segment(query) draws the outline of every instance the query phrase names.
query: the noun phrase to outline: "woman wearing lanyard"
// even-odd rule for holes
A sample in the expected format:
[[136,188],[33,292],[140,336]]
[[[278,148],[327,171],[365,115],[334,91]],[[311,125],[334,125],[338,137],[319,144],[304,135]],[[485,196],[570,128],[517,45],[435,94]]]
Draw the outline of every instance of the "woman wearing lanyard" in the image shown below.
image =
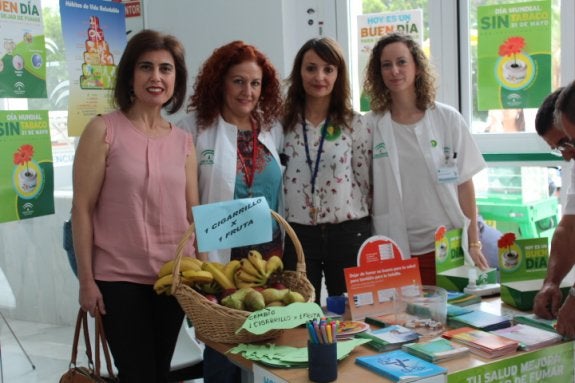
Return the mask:
[[[370,181],[371,133],[364,127],[361,116],[352,110],[347,68],[341,49],[336,41],[328,38],[308,40],[300,49],[295,58],[293,68],[288,80],[289,84],[283,121],[285,134],[283,154],[287,162],[284,180],[285,216],[295,231],[304,249],[308,278],[316,290],[316,303],[322,302],[320,297],[323,275],[329,295],[339,295],[346,291],[343,269],[356,266],[357,253],[361,245],[371,234],[370,205]],[[286,240],[284,252],[284,262],[286,269],[295,269],[296,261],[295,252],[291,241]]]
[[420,46],[408,34],[392,33],[381,38],[374,47],[366,70],[365,92],[370,98],[372,111],[365,116],[374,132],[373,144],[374,148],[373,158],[374,190],[373,213],[375,234],[385,235],[394,240],[402,250],[404,257],[417,256],[423,284],[434,285],[436,281],[435,256],[435,232],[440,225],[449,229],[463,229],[462,244],[467,263],[484,269],[489,266],[481,250],[477,222],[477,214],[473,181],[472,177],[485,167],[485,163],[461,115],[452,107],[435,101],[434,77],[427,59]]
[[[180,124],[194,134],[198,164],[200,201],[203,204],[264,195],[271,209],[281,210],[281,197],[282,167],[279,160],[278,149],[281,145],[283,134],[280,124],[276,123],[281,113],[281,100],[280,83],[275,70],[269,60],[253,46],[240,41],[234,41],[219,48],[205,61],[196,79],[188,110],[194,111]],[[234,383],[240,381],[240,369],[229,361],[227,357],[206,346],[204,353],[204,383]],[[275,254],[281,257],[282,251],[281,231],[274,221],[273,240],[268,243],[231,249],[213,251],[208,254],[209,260],[225,263],[231,258],[238,259],[246,257],[249,249],[258,249],[266,259]]]

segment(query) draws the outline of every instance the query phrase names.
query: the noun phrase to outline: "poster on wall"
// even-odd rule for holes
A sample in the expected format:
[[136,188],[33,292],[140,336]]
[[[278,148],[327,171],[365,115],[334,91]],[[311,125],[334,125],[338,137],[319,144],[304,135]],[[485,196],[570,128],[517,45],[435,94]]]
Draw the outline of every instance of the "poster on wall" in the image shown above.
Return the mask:
[[49,125],[48,111],[30,110],[28,111],[0,111],[0,222],[16,221],[50,214],[54,214],[54,195],[52,150]]
[[26,1],[0,1],[0,98],[47,98],[46,81],[46,64],[45,42],[40,0],[28,0]]
[[68,136],[79,136],[86,125],[96,114],[110,112],[113,108],[110,102],[118,62],[127,43],[124,5],[120,3],[95,0],[88,2],[83,2],[71,0],[60,0],[60,5],[62,29],[66,50],[66,59],[68,67],[70,83],[70,93],[68,111]]
[[[410,34],[423,47],[423,13],[421,9],[410,10],[386,13],[368,14],[359,15],[357,20],[358,34],[358,65],[360,76],[360,84],[363,84],[365,70],[373,47],[381,37],[392,32],[402,32]],[[362,92],[360,100],[360,107],[361,111],[369,111],[369,100]]]
[[551,91],[551,0],[483,6],[478,6],[478,80],[478,110],[483,111],[494,109],[538,108],[547,94]]

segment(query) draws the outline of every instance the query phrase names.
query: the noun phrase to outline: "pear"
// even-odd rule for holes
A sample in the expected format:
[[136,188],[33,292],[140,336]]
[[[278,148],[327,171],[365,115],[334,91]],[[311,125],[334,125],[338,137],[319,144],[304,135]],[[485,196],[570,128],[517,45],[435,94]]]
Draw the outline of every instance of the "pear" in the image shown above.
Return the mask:
[[273,288],[267,288],[262,291],[262,294],[266,303],[267,304],[274,301],[282,301],[287,293],[290,291],[286,289],[282,290],[280,290]]
[[243,301],[239,299],[232,294],[232,295],[229,295],[221,300],[221,304],[224,306],[234,309],[239,310],[244,310],[244,305]]
[[237,290],[233,293],[227,296],[221,300],[221,304],[227,307],[239,310],[244,310],[246,309],[244,301],[246,296],[249,292],[254,291],[252,288],[242,288]]
[[265,308],[265,303],[263,295],[258,291],[253,289],[247,293],[243,301],[245,308],[249,311],[256,311]]
[[305,298],[299,293],[295,291],[288,290],[288,291],[283,299],[284,304],[287,305],[297,302],[305,302]]

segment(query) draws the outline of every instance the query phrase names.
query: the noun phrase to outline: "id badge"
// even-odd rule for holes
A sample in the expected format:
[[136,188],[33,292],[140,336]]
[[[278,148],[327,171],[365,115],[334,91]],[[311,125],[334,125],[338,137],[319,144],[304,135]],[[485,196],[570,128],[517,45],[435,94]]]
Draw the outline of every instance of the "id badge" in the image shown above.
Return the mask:
[[454,183],[458,181],[458,169],[454,166],[446,166],[439,168],[437,172],[438,182],[442,184],[449,183]]

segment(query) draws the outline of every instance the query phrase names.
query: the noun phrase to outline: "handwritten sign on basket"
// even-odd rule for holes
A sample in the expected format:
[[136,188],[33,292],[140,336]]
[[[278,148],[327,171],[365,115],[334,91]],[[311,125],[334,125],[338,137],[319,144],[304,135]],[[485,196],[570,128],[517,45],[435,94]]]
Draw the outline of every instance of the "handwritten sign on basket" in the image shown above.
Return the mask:
[[297,302],[284,307],[269,307],[251,313],[244,323],[236,332],[237,334],[242,328],[253,334],[261,335],[271,330],[278,329],[287,329],[294,328],[311,320],[315,319],[319,319],[325,315],[320,306],[312,302]]
[[265,197],[240,199],[197,206],[192,208],[199,251],[202,252],[250,245],[268,242],[272,240],[272,226],[270,209]]

